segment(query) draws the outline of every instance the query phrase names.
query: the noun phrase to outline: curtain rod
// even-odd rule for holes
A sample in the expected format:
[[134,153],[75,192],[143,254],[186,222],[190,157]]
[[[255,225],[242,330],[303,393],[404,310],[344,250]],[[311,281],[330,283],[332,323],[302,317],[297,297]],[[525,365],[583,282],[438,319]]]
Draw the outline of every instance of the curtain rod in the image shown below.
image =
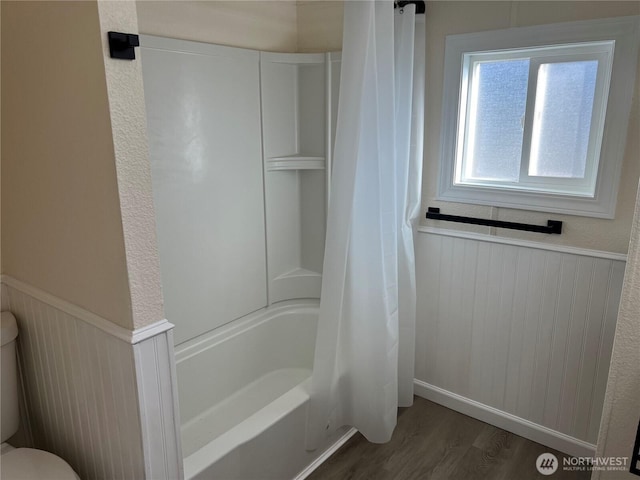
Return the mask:
[[416,14],[425,14],[425,2],[422,0],[395,0],[394,3],[394,8],[399,8],[401,9],[410,4],[414,4],[416,7]]

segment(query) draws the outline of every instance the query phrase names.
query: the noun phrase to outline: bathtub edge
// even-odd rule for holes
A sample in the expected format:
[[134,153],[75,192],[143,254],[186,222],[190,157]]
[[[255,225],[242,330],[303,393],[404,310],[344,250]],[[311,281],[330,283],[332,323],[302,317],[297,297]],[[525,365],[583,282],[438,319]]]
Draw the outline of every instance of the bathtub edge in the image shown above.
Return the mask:
[[304,480],[316,470],[337,451],[350,439],[359,431],[355,427],[351,427],[346,433],[337,440],[318,457],[293,478],[293,480]]

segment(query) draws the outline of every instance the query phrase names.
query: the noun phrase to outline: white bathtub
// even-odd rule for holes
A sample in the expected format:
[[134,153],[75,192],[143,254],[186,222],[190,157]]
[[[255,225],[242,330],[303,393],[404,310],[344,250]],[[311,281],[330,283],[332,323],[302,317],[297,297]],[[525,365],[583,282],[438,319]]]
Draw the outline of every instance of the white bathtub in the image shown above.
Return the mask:
[[185,479],[218,479],[231,480],[268,479],[281,480],[300,478],[318,458],[347,439],[354,431],[341,430],[328,439],[325,446],[313,452],[304,450],[306,411],[308,401],[307,382],[312,370],[318,311],[318,302],[299,301],[284,303],[262,310],[177,347],[176,351],[177,373],[181,416]]

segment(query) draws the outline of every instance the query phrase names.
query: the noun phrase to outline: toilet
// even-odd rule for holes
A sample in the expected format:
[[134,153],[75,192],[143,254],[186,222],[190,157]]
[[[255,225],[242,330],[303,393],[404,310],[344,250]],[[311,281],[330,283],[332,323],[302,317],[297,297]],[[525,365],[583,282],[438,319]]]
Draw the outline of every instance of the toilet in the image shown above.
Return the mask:
[[39,479],[72,480],[80,480],[69,464],[59,457],[51,453],[42,450],[27,448],[15,448],[5,442],[18,431],[19,423],[19,411],[16,354],[15,346],[18,330],[15,318],[10,312],[2,312],[0,324],[1,362],[1,393],[0,406],[1,410],[0,427],[1,438],[0,459],[0,480],[34,480]]

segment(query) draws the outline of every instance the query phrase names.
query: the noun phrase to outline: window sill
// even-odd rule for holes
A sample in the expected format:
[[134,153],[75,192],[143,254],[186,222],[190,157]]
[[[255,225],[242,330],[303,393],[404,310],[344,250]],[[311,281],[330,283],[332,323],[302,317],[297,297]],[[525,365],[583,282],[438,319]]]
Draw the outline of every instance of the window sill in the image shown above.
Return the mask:
[[562,214],[609,219],[613,219],[615,215],[616,197],[611,197],[615,192],[609,192],[609,198],[596,198],[556,194],[521,191],[514,192],[486,187],[454,186],[450,185],[441,189],[435,200],[442,201],[499,207]]

